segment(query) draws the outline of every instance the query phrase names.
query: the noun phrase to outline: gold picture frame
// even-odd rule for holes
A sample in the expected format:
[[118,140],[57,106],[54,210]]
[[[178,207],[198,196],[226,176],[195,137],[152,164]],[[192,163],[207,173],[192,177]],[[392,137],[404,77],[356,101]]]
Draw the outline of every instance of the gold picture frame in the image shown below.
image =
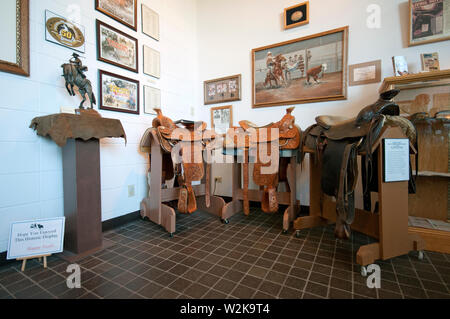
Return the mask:
[[[448,13],[446,17],[442,16],[449,10],[445,10],[445,6],[450,6],[450,0],[428,1],[424,8],[414,10],[414,4],[417,2],[423,3],[428,0],[409,0],[409,17],[408,40],[408,47],[450,40],[450,32],[444,32],[446,31],[444,26],[442,26],[442,35],[434,34],[438,30],[433,30],[437,24],[432,22],[432,20],[441,15],[444,20],[450,19],[450,13]],[[414,20],[415,13],[427,18],[419,19],[417,16]],[[415,35],[418,38],[413,39]],[[432,6],[429,9],[428,6]]]
[[[233,127],[233,116],[232,105],[226,105],[228,106],[212,107],[211,110],[211,128],[215,130],[217,129],[216,125],[215,124],[215,115],[218,115],[221,119],[223,116],[224,111],[228,110],[228,120],[228,124],[227,129]],[[218,131],[218,133],[223,134],[227,133],[226,132]]]
[[[30,77],[30,60],[29,27],[29,0],[8,0],[12,8],[14,5],[11,1],[15,1],[15,10],[9,13],[5,12],[3,14],[16,17],[15,25],[16,25],[15,43],[11,43],[8,45],[15,46],[15,61],[9,60],[4,60],[0,59],[0,71]],[[3,28],[2,22],[0,18],[0,28]],[[2,46],[7,46],[8,43],[2,43]],[[5,2],[2,6],[5,11]]]
[[216,104],[241,100],[241,92],[242,88],[241,83],[241,74],[220,78],[206,81],[204,81],[204,104],[207,105]]
[[304,25],[309,24],[309,1],[304,2],[284,9],[284,30]]
[[382,61],[380,60],[373,61],[364,63],[349,65],[349,86],[354,86],[363,85],[381,82],[381,67]]

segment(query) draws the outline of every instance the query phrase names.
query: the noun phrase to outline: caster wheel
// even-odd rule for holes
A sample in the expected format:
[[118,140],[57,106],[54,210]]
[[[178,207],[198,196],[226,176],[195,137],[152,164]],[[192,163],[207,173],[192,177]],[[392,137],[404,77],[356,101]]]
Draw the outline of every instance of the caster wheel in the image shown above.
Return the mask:
[[173,238],[174,236],[173,232],[172,234],[171,232],[169,235],[170,238]]
[[227,219],[222,219],[222,223],[226,225],[229,224],[229,220]]
[[419,260],[423,260],[424,259],[424,255],[423,251],[419,251],[418,254],[418,258]]
[[284,235],[288,234],[288,230],[283,230],[282,233]]
[[299,230],[297,230],[295,234],[296,238],[300,238],[300,234],[301,235]]
[[363,277],[367,277],[367,268],[364,266],[362,266],[361,269],[361,274]]

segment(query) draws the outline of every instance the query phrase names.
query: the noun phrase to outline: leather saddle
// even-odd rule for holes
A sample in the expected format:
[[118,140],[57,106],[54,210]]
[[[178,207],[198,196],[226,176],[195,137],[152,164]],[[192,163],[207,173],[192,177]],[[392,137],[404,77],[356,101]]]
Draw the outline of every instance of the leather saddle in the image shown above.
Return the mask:
[[224,148],[240,149],[244,151],[244,160],[243,164],[244,184],[243,192],[244,208],[245,215],[249,215],[249,199],[248,195],[249,179],[249,162],[254,163],[253,175],[253,179],[263,192],[261,203],[262,210],[267,213],[274,213],[278,211],[278,203],[276,195],[279,182],[285,182],[288,188],[287,177],[288,158],[280,158],[279,154],[280,150],[295,150],[299,148],[301,140],[301,131],[295,124],[295,118],[292,114],[293,108],[288,108],[285,116],[278,122],[259,127],[248,121],[243,121],[239,122],[240,126],[228,130],[224,140]]
[[[355,214],[355,205],[354,192],[358,177],[358,169],[357,156],[360,151],[363,155],[362,170],[364,197],[369,191],[370,180],[377,174],[372,174],[373,159],[372,154],[372,146],[378,137],[388,118],[396,118],[400,113],[399,106],[391,101],[399,92],[399,90],[391,90],[381,94],[379,99],[374,103],[362,109],[356,118],[348,119],[342,117],[320,116],[316,118],[316,123],[307,129],[302,145],[316,151],[316,157],[321,168],[321,187],[324,194],[335,197],[336,201],[337,219],[335,231],[335,237],[343,239],[349,239],[351,232],[350,225],[352,224]],[[370,203],[370,196],[369,203],[365,203],[365,209]]]
[[[206,130],[207,124],[203,122],[198,122],[183,120],[174,122],[169,118],[163,115],[161,109],[155,109],[157,116],[152,123],[152,129],[156,134],[160,145],[163,151],[163,174],[162,183],[164,188],[165,182],[177,176],[177,180],[180,190],[177,207],[180,212],[191,214],[197,210],[196,196],[192,186],[192,182],[202,180],[205,174],[203,159],[203,151],[208,148],[211,143],[216,137],[214,131]],[[209,162],[206,166],[206,207],[210,206],[210,165]]]

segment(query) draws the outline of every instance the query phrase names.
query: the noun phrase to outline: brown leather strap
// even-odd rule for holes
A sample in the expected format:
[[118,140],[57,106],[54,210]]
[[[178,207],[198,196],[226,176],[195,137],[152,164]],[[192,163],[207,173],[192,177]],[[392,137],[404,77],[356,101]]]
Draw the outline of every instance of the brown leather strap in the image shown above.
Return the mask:
[[244,174],[243,179],[244,184],[243,191],[243,207],[244,213],[247,217],[248,216],[250,212],[249,205],[249,198],[248,194],[249,182],[249,166],[248,161],[249,153],[248,149],[245,149],[244,153],[243,174]]
[[205,203],[207,208],[211,207],[210,206],[210,186],[211,168],[211,164],[206,164],[206,171],[205,190]]

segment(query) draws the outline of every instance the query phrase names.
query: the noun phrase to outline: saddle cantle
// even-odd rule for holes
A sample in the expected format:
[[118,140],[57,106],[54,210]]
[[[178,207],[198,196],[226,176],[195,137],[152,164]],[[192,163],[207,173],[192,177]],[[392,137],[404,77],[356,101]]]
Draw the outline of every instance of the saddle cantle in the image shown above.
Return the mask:
[[[353,221],[355,212],[354,193],[358,176],[358,168],[357,157],[358,153],[363,152],[362,168],[364,195],[368,192],[372,177],[377,174],[372,174],[372,145],[376,140],[385,124],[402,126],[402,122],[395,119],[401,113],[398,105],[391,101],[399,92],[399,90],[391,90],[381,94],[379,99],[374,103],[362,109],[356,117],[351,119],[342,117],[320,116],[316,118],[316,123],[307,129],[302,145],[314,150],[322,169],[321,187],[324,194],[335,197],[336,201],[337,218],[335,234],[338,238],[348,239],[351,233],[350,226]],[[415,138],[410,129],[405,127],[404,131],[410,138]],[[371,203],[365,203],[365,208]]]
[[244,174],[244,186],[243,190],[244,204],[244,213],[249,216],[249,205],[248,188],[249,184],[248,175],[249,159],[254,162],[253,177],[255,184],[259,185],[263,192],[261,203],[262,210],[267,213],[273,213],[278,211],[278,203],[276,195],[278,185],[280,181],[287,182],[286,175],[287,166],[286,158],[280,158],[279,153],[280,150],[294,150],[299,148],[301,139],[301,131],[295,124],[295,118],[292,114],[293,108],[288,108],[285,116],[278,122],[259,127],[248,121],[239,121],[240,127],[230,129],[227,133],[224,140],[224,148],[231,148],[243,150],[245,159],[243,164]]
[[[191,214],[197,210],[196,197],[192,186],[192,182],[202,180],[205,174],[203,159],[203,151],[210,148],[211,143],[216,137],[214,131],[206,130],[207,124],[203,122],[197,122],[184,120],[180,120],[175,122],[163,115],[161,109],[155,109],[157,116],[152,123],[152,128],[148,130],[144,136],[153,131],[157,137],[160,145],[163,151],[163,165],[162,184],[171,179],[176,175],[180,190],[178,201],[178,210],[182,213],[187,213]],[[206,172],[206,206],[210,207],[210,167],[208,162]]]

